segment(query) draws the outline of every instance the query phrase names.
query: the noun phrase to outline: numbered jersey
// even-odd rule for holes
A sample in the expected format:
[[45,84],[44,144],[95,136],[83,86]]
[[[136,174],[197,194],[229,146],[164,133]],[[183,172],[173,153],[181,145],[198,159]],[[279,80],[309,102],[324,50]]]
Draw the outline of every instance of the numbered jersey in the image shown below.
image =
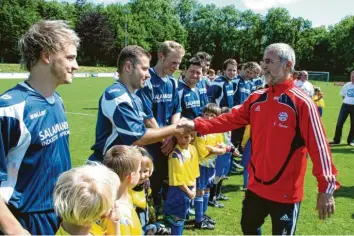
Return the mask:
[[24,81],[0,96],[0,194],[11,208],[14,208],[21,212],[35,212],[53,209],[53,192],[55,183],[59,175],[63,172],[69,170],[71,166],[69,150],[69,128],[62,100],[56,92],[52,97],[48,98],[43,97]]

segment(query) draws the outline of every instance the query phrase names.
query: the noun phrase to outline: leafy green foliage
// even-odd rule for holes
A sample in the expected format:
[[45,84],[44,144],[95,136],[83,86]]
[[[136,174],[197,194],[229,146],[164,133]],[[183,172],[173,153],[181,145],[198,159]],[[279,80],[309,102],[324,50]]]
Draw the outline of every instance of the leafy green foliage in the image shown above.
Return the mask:
[[81,44],[82,48],[79,51],[79,56],[81,61],[86,65],[99,65],[110,59],[114,62],[114,55],[110,54],[115,48],[115,43],[114,34],[112,29],[109,25],[109,23],[104,15],[100,13],[95,11],[86,12],[81,15],[77,25],[76,26],[76,30],[81,40]]
[[339,75],[347,73],[354,68],[354,16],[347,16],[339,23],[327,28],[323,26],[313,28],[310,21],[301,17],[295,18],[290,16],[289,11],[284,8],[272,8],[264,16],[248,10],[241,12],[232,5],[223,7],[218,7],[213,4],[202,5],[198,0],[131,0],[126,4],[116,3],[107,5],[95,4],[86,0],[77,0],[73,3],[41,0],[2,0],[0,8],[0,62],[17,63],[20,57],[17,48],[17,42],[20,36],[35,22],[40,19],[63,19],[68,21],[71,26],[77,30],[83,42],[79,52],[79,63],[90,65],[107,65],[114,66],[119,52],[126,44],[137,44],[150,51],[153,56],[151,64],[156,63],[156,52],[160,43],[166,40],[175,40],[186,47],[186,59],[200,51],[205,51],[213,56],[212,68],[221,69],[222,62],[228,58],[235,58],[238,62],[255,61],[261,60],[264,48],[271,43],[282,42],[292,45],[296,52],[297,61],[296,68],[317,71],[328,71],[332,74]]

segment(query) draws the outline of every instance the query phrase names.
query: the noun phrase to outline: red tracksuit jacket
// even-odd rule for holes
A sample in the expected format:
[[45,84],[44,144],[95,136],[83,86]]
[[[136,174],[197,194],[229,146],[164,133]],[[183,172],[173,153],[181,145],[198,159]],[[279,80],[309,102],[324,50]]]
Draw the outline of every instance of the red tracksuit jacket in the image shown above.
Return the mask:
[[317,179],[319,192],[333,193],[340,186],[336,179],[337,171],[333,163],[329,146],[321,120],[316,107],[311,98],[294,85],[292,80],[288,80],[283,83],[266,89],[254,92],[242,105],[232,108],[231,113],[225,114],[211,120],[195,119],[195,128],[200,134],[215,133],[220,133],[239,128],[251,124],[252,156],[248,167],[249,173],[248,189],[266,199],[283,203],[291,203],[300,202],[303,197],[304,179],[307,162],[306,154],[309,153],[313,163],[313,174]]

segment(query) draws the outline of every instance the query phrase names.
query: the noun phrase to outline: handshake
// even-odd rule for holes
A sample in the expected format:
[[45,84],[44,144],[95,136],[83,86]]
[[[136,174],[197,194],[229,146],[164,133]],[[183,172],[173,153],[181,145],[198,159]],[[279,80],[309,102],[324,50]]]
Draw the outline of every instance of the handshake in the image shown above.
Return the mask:
[[194,121],[190,120],[186,118],[181,118],[177,124],[176,129],[177,129],[176,133],[181,134],[189,133],[193,131],[194,131],[195,127]]

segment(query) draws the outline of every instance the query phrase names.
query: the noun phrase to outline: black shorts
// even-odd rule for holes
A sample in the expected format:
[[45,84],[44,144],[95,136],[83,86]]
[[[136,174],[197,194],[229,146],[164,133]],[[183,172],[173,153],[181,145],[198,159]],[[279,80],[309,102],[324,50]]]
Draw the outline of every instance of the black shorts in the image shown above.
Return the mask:
[[272,222],[272,235],[294,235],[295,233],[297,221],[299,214],[300,206],[300,202],[291,204],[275,202],[270,200],[265,199],[255,194],[254,192],[247,190],[243,203],[241,223],[242,230],[245,235],[257,235],[257,230],[261,227],[264,222],[264,220],[269,214]]

